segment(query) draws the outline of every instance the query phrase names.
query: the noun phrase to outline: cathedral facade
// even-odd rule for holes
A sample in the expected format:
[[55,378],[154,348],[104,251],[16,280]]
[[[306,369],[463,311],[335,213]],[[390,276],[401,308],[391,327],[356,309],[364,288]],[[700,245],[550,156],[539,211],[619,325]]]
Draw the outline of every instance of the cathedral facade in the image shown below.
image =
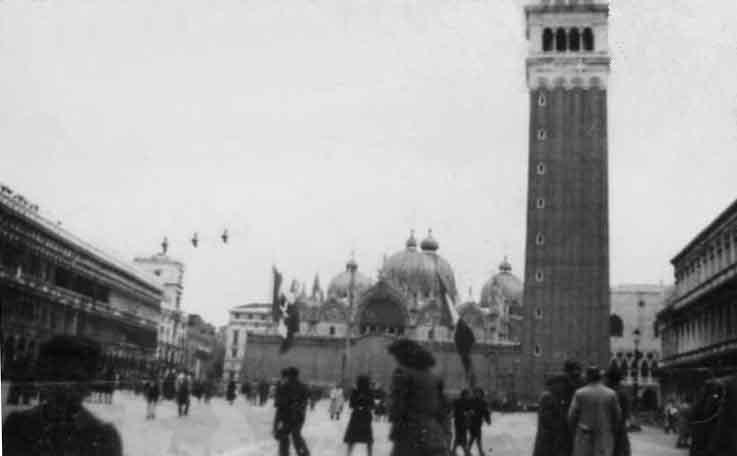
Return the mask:
[[233,372],[234,378],[276,378],[280,369],[286,365],[298,366],[307,381],[324,385],[351,382],[359,374],[367,374],[382,385],[388,384],[395,363],[385,350],[390,341],[399,337],[411,338],[423,344],[435,354],[437,361],[436,371],[445,381],[449,391],[457,391],[467,384],[454,344],[450,316],[443,299],[444,290],[450,296],[457,311],[474,331],[476,342],[472,356],[475,374],[479,384],[502,398],[517,394],[517,378],[520,374],[519,343],[508,336],[518,333],[518,320],[521,314],[522,282],[511,273],[511,265],[505,260],[500,267],[500,272],[489,279],[482,289],[481,301],[460,301],[452,266],[438,252],[440,243],[430,233],[419,244],[413,233],[406,241],[404,248],[386,258],[376,278],[362,274],[353,258],[328,284],[327,291],[323,293],[317,278],[310,292],[293,281],[289,291],[297,294],[297,303],[300,313],[300,328],[294,348],[281,356],[278,352],[280,340],[274,327],[260,331],[248,331],[242,372]]

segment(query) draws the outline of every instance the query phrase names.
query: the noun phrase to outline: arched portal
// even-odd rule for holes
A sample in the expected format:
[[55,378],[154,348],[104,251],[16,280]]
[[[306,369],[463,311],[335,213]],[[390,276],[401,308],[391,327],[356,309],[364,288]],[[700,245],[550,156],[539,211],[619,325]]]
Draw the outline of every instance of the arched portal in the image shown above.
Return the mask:
[[406,306],[400,294],[385,282],[379,282],[367,291],[361,298],[354,319],[360,334],[379,334],[402,335],[409,322]]

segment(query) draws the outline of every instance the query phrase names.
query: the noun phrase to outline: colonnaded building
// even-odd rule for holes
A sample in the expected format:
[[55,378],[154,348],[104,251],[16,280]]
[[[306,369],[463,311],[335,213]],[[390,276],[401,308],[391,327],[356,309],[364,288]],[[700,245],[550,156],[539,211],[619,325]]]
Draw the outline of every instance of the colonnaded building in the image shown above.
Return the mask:
[[0,313],[2,321],[2,370],[4,378],[23,378],[31,374],[37,357],[40,344],[57,334],[83,335],[98,341],[104,350],[104,367],[113,368],[123,376],[148,370],[154,365],[157,346],[157,331],[163,291],[153,278],[82,240],[42,214],[37,206],[6,186],[0,186]]
[[671,261],[676,283],[674,293],[670,296],[664,309],[658,313],[657,327],[663,338],[663,356],[660,373],[665,396],[691,396],[708,378],[737,374],[737,200],[735,200],[677,253]]
[[[610,70],[608,39],[608,3],[594,0],[541,0],[524,7],[527,40],[526,79],[529,90],[529,158],[524,289],[505,263],[483,292],[479,303],[459,303],[458,310],[474,329],[478,342],[472,356],[479,385],[502,395],[514,393],[533,401],[540,395],[546,377],[558,372],[569,357],[604,367],[611,362],[609,322],[610,312],[608,188],[608,81]],[[438,361],[437,370],[452,392],[465,384],[462,370],[443,315],[438,276],[443,277],[456,304],[461,301],[450,265],[438,253],[438,243],[429,235],[418,248],[412,236],[405,249],[388,258],[375,282],[358,272],[353,262],[331,282],[326,301],[317,306],[304,299],[302,328],[295,348],[281,358],[277,353],[277,336],[255,332],[239,339],[245,350],[246,375],[275,377],[280,367],[290,364],[299,365],[307,378],[333,382],[366,371],[386,384],[394,364],[384,350],[390,338],[404,335],[420,341],[434,352]],[[249,308],[231,310],[232,329],[247,327]],[[494,305],[489,304],[493,293],[499,293]]]

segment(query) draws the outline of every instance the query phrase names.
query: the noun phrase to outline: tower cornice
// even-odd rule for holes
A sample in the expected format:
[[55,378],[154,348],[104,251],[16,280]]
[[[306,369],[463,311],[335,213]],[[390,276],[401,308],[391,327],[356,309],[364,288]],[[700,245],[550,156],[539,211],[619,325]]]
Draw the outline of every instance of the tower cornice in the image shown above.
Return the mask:
[[577,88],[607,88],[611,59],[608,55],[587,54],[569,55],[560,56],[540,53],[527,58],[526,65],[528,86],[532,91],[542,87],[550,89],[557,87],[562,87],[568,89]]

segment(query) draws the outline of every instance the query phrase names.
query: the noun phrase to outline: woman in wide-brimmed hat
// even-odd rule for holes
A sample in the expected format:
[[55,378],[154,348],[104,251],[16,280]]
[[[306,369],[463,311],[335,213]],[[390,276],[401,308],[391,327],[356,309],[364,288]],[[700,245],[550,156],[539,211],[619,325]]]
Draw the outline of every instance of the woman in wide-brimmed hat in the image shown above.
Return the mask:
[[435,360],[432,354],[418,343],[407,339],[400,339],[391,344],[388,349],[399,365],[395,370],[392,378],[390,407],[389,414],[391,422],[390,438],[393,442],[392,456],[411,456],[415,455],[430,456],[448,455],[448,444],[441,419],[443,403],[440,393],[440,379],[429,371],[434,366]]

